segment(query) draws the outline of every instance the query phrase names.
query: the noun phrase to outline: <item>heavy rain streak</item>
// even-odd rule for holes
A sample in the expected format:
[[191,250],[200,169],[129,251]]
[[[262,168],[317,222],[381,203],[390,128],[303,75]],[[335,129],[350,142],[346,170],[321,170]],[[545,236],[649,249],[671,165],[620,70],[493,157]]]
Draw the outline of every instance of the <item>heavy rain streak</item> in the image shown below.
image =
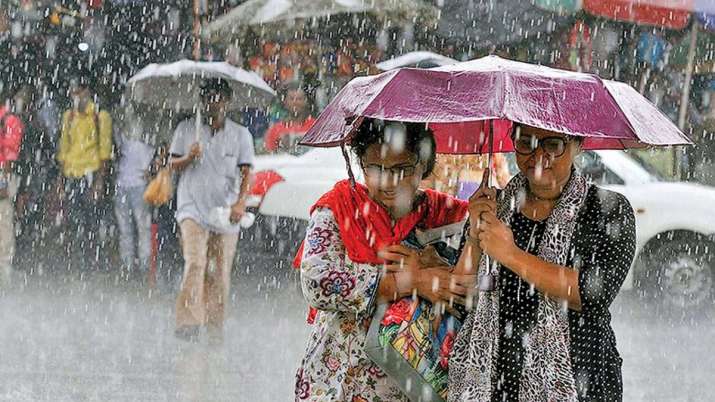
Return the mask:
[[0,0],[0,401],[286,401],[385,402],[710,401],[715,393],[715,88],[715,0]]

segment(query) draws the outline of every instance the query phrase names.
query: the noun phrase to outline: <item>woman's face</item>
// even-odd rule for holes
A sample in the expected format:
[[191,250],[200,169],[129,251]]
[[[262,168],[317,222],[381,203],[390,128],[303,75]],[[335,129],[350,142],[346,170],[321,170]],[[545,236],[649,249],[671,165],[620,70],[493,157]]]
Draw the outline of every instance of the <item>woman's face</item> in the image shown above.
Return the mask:
[[411,212],[424,169],[423,164],[419,162],[419,156],[401,147],[398,147],[377,143],[369,146],[361,161],[369,194],[372,199],[385,207],[393,217],[401,217]]
[[513,139],[516,152],[516,161],[521,172],[525,174],[532,188],[539,188],[554,189],[569,179],[575,158],[581,151],[580,142],[562,134],[526,126],[522,126],[517,129]]

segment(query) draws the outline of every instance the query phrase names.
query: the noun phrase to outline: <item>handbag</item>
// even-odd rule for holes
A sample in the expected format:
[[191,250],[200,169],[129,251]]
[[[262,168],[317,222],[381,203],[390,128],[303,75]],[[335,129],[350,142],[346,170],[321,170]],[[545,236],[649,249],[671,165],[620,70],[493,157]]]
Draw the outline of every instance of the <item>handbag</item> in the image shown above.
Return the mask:
[[[425,299],[409,296],[391,303],[378,305],[369,328],[365,344],[365,351],[369,358],[389,376],[394,379],[405,395],[413,402],[442,402],[446,400],[448,377],[448,362],[454,339],[462,324],[461,318],[445,312],[440,315],[441,319],[437,321],[437,308]],[[404,245],[415,248],[434,247],[440,257],[445,260],[445,264],[455,265],[459,257],[458,247],[465,221],[425,231],[416,229],[403,241]]]
[[147,186],[143,196],[145,202],[154,206],[160,206],[169,202],[173,195],[173,185],[171,177],[171,172],[169,168],[162,168]]

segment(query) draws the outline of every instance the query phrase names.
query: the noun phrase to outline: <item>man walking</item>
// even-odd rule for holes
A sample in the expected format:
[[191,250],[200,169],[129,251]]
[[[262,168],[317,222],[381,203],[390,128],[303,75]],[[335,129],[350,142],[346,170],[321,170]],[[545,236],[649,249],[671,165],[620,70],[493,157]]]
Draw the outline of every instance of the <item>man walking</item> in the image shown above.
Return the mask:
[[[171,156],[170,165],[180,176],[177,192],[177,207],[176,218],[180,225],[183,252],[185,263],[183,279],[176,305],[176,336],[185,340],[197,340],[201,326],[207,325],[210,342],[221,343],[223,338],[224,309],[229,294],[231,269],[236,249],[239,229],[238,223],[245,213],[245,204],[250,184],[250,175],[254,157],[253,141],[249,131],[226,117],[226,109],[232,97],[232,91],[227,81],[220,79],[207,79],[201,85],[201,100],[206,118],[198,123],[193,119],[181,123],[176,129],[170,151]],[[228,211],[225,217],[221,211]]]

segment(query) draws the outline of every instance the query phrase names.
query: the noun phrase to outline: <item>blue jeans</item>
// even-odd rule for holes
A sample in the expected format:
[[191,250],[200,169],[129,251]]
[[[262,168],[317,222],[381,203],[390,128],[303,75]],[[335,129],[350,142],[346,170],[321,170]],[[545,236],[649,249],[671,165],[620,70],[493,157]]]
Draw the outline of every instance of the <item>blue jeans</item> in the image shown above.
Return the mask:
[[126,188],[118,186],[116,190],[115,201],[115,211],[119,233],[119,246],[122,263],[125,267],[131,269],[135,267],[144,272],[148,270],[151,252],[151,208],[143,199],[145,186]]

